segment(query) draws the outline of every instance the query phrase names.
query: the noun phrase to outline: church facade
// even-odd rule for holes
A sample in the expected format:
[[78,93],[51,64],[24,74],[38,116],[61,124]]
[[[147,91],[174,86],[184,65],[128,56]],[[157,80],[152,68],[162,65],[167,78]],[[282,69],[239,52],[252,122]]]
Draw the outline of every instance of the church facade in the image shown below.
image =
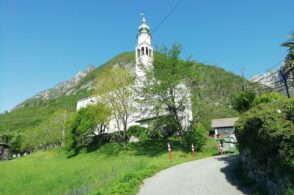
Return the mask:
[[[151,37],[150,30],[144,15],[142,15],[142,19],[141,23],[138,28],[137,41],[137,45],[135,48],[135,57],[136,61],[135,68],[135,80],[133,84],[135,88],[142,88],[146,79],[145,70],[149,70],[152,69],[153,57],[153,48],[151,44]],[[163,112],[158,115],[153,111],[152,106],[145,106],[138,103],[138,97],[140,100],[140,95],[135,93],[133,96],[133,103],[137,109],[133,112],[129,118],[127,127],[135,125],[143,126],[147,128],[149,126],[149,122],[158,117],[167,115],[167,113]],[[189,126],[192,120],[192,107],[190,98],[188,97],[185,102],[185,109],[180,113],[183,119],[182,122],[183,127],[186,128]],[[77,102],[77,110],[100,101],[102,97],[96,96],[98,97],[94,97],[82,99]],[[110,121],[110,122],[106,129],[106,133],[110,133],[116,131],[122,130],[121,124],[118,124],[114,117]],[[181,94],[178,94],[178,98],[180,98]],[[183,87],[183,84],[180,85]]]

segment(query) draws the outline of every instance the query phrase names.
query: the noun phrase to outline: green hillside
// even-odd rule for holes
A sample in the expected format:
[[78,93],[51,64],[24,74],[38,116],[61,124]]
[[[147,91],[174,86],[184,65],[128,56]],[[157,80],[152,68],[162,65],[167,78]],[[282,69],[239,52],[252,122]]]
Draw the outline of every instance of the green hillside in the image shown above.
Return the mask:
[[[40,151],[25,157],[18,158],[11,161],[0,161],[1,172],[0,183],[0,194],[126,194],[124,195],[136,194],[143,179],[147,177],[151,176],[160,170],[192,159],[191,153],[185,152],[176,138],[171,140],[148,140],[134,144],[130,144],[126,147],[122,147],[118,144],[114,143],[105,145],[96,151],[89,153],[82,153],[75,157],[68,159],[64,153],[64,150],[56,149],[45,151]],[[210,140],[210,142],[204,147],[203,152],[196,153],[196,159],[207,157],[217,153],[214,140]],[[173,161],[170,162],[167,154],[166,145],[168,141],[173,146]]]
[[234,74],[216,66],[201,64],[196,63],[194,69],[198,82],[193,86],[192,90],[193,114],[194,120],[199,121],[204,124],[207,129],[210,128],[211,119],[216,118],[221,118],[238,116],[238,113],[232,108],[231,101],[234,94],[242,89],[242,88],[248,81]]
[[[88,90],[82,87],[87,84],[94,81],[95,75],[99,74],[100,71],[106,67],[119,66],[127,66],[128,69],[132,70],[135,61],[133,52],[126,52],[116,56],[107,62],[86,75],[74,88],[74,93],[70,95],[62,94],[56,98],[47,100],[42,98],[36,99],[30,98],[23,103],[23,107],[19,107],[9,112],[0,115],[0,132],[7,131],[20,131],[33,128],[39,124],[51,115],[58,110],[66,110],[69,112],[74,112],[76,108],[76,104],[78,100],[93,95],[93,90]],[[230,99],[233,94],[240,89],[245,80],[239,77],[218,67],[195,63],[195,76],[199,78],[199,81],[192,92],[193,108],[194,117],[205,124],[208,128],[210,118],[234,116],[238,114],[230,107]]]

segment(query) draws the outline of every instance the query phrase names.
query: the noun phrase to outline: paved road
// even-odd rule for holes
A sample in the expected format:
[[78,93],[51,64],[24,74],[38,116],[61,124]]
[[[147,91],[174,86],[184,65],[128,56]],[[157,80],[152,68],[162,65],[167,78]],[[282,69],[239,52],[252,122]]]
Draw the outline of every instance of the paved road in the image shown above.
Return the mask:
[[240,188],[234,172],[240,156],[234,155],[236,156],[222,156],[214,157],[198,160],[193,161],[185,163],[166,169],[158,173],[154,176],[150,178],[144,180],[138,195],[199,195],[231,195],[246,194],[245,190]]

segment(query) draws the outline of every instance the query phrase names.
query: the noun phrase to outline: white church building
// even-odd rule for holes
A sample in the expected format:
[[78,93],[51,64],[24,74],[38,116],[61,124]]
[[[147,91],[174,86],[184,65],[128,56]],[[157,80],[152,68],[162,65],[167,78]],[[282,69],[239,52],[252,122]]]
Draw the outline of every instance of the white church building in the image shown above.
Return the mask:
[[[138,29],[137,40],[137,45],[135,49],[135,57],[136,61],[135,68],[135,80],[133,84],[136,88],[140,88],[144,83],[145,78],[146,80],[145,71],[146,69],[149,70],[153,67],[153,48],[151,44],[151,38],[149,26],[148,26],[144,15],[142,13],[142,20],[140,25]],[[143,126],[147,128],[149,125],[148,121],[152,120],[158,116],[153,110],[151,106],[143,106],[136,101],[140,95],[135,93],[133,103],[137,108],[131,115],[129,118],[127,127],[138,125]],[[180,113],[183,119],[182,121],[182,125],[185,129],[189,126],[192,120],[192,106],[190,98],[187,96],[185,103],[185,109]],[[78,110],[90,104],[94,104],[101,99],[98,95],[97,97],[91,97],[82,99],[77,102],[77,110]],[[110,133],[115,131],[119,131],[122,127],[117,125],[123,125],[118,123],[113,116],[110,122],[106,129],[106,133]],[[168,113],[161,113],[159,116],[165,116]],[[179,86],[185,87],[183,83]],[[182,94],[178,94],[180,99]]]

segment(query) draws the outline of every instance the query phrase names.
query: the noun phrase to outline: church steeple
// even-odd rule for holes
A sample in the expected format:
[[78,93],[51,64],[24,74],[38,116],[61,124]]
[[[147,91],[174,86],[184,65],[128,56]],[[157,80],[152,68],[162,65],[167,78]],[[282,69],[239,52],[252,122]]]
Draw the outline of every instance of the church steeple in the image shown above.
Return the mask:
[[151,45],[151,37],[148,24],[147,23],[144,13],[141,13],[142,18],[141,23],[138,28],[138,32],[137,39],[138,40],[136,48],[136,64],[141,64],[147,66],[151,66],[152,64],[153,53],[153,49]]

